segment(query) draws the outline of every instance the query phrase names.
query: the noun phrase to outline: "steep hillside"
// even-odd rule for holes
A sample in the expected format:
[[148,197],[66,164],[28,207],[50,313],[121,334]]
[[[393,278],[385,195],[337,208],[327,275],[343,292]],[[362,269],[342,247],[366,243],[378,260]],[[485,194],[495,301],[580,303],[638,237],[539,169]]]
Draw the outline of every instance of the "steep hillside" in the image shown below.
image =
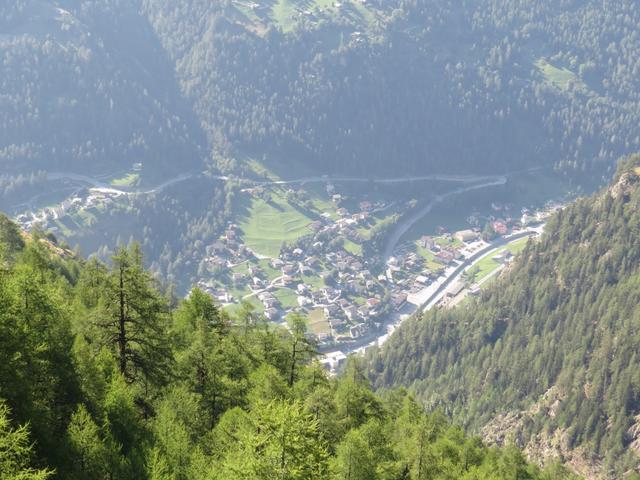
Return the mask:
[[555,164],[572,169],[602,172],[630,148],[638,148],[638,77],[640,42],[635,32],[640,20],[635,3],[628,0],[605,5],[596,0],[559,2],[548,0],[536,3],[494,1],[454,2],[435,0],[339,2],[285,0],[260,2],[222,2],[145,0],[143,7],[175,66],[183,90],[223,158],[239,150],[260,155],[266,152],[289,161],[306,164],[318,170],[385,173],[391,171],[508,171],[534,165]]
[[133,163],[144,162],[151,174],[201,164],[204,140],[189,106],[182,100],[172,66],[145,18],[139,15],[135,3],[120,1],[84,2],[73,0],[11,0],[0,5],[0,92],[0,169],[4,175],[38,170],[113,173],[129,168]]
[[635,156],[621,165],[611,187],[594,197],[579,200],[550,221],[541,241],[530,243],[515,263],[478,299],[458,309],[431,311],[404,324],[372,361],[372,374],[378,387],[407,385],[429,406],[439,405],[477,432],[484,426],[486,437],[496,440],[512,437],[536,457],[565,456],[586,473],[593,468],[601,475],[608,472],[620,479],[623,472],[639,468],[640,366],[640,157]]
[[638,148],[640,138],[634,128],[640,121],[638,77],[640,40],[636,34],[640,16],[633,0],[604,4],[597,0],[560,2],[543,0],[533,10],[527,2],[414,0],[340,2],[287,0],[257,2],[184,0],[150,0],[87,2],[76,0],[11,0],[0,6],[0,41],[2,66],[0,108],[0,162],[4,173],[29,173],[38,169],[112,173],[142,161],[154,173],[200,164],[214,152],[214,163],[229,170],[248,153],[259,158],[267,153],[287,163],[299,164],[321,172],[346,171],[365,173],[457,171],[482,173],[512,171],[533,166],[554,165],[580,172],[605,173],[617,157]]
[[111,267],[74,258],[62,258],[35,238],[22,240],[16,227],[0,216],[0,443],[0,478],[32,480],[57,479],[180,480],[289,480],[494,479],[560,480],[574,478],[557,464],[544,471],[527,462],[516,448],[489,448],[446,421],[442,414],[428,414],[404,391],[382,397],[374,395],[360,365],[351,362],[343,379],[329,379],[313,359],[314,347],[307,341],[305,320],[297,315],[290,318],[290,330],[271,326],[245,309],[237,319],[225,316],[211,298],[197,289],[175,307],[143,267],[140,251],[136,246],[118,251]]

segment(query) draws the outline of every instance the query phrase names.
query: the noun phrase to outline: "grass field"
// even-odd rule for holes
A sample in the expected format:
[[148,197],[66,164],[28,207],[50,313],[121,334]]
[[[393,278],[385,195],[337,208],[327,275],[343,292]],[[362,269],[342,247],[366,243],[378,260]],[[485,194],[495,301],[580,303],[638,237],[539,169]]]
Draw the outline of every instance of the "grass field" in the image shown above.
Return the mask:
[[426,268],[431,271],[437,271],[445,267],[442,264],[436,261],[434,255],[431,251],[420,246],[418,241],[415,242],[416,248],[416,253],[421,256],[425,260]]
[[247,215],[239,225],[244,233],[244,243],[257,253],[273,257],[277,257],[283,242],[290,242],[312,232],[308,227],[312,220],[286,202],[283,198],[273,195],[269,203],[261,199],[253,198]]
[[313,15],[307,18],[316,19],[330,15],[338,14],[364,25],[371,25],[376,19],[376,13],[363,4],[359,1],[342,0],[342,7],[339,9],[335,7],[335,0],[277,0],[273,5],[271,9],[271,20],[278,25],[283,32],[290,32],[294,30],[298,19],[306,16],[300,12],[309,12]]
[[547,81],[562,90],[567,90],[570,82],[576,82],[576,75],[568,69],[563,67],[561,68],[555,66],[549,63],[544,59],[538,59],[535,63],[535,65],[544,76]]
[[[227,305],[224,309],[232,318],[237,317],[240,312],[243,306],[238,302],[233,304]],[[255,297],[250,297],[247,301],[252,304],[255,308],[255,312],[262,313],[264,310],[263,306],[259,300]]]
[[280,288],[275,291],[274,295],[281,303],[283,308],[287,309],[288,308],[294,308],[298,306],[297,301],[297,294],[295,291],[288,288]]
[[309,328],[313,333],[318,334],[324,333],[331,334],[331,329],[329,323],[324,313],[323,309],[317,309],[310,312],[308,316],[309,320]]
[[344,249],[348,252],[354,255],[358,255],[358,256],[362,255],[362,246],[351,241],[352,240],[345,239],[344,244]]
[[110,185],[118,187],[126,187],[133,186],[139,183],[140,178],[140,174],[136,173],[131,173],[119,178],[111,180]]
[[529,238],[525,237],[515,241],[503,247],[481,259],[476,265],[478,269],[478,273],[475,279],[477,283],[489,275],[498,268],[501,264],[493,259],[493,257],[505,251],[509,251],[513,255],[515,255],[524,249]]
[[263,259],[258,261],[258,264],[265,274],[269,282],[282,275],[282,272],[271,267],[269,259]]

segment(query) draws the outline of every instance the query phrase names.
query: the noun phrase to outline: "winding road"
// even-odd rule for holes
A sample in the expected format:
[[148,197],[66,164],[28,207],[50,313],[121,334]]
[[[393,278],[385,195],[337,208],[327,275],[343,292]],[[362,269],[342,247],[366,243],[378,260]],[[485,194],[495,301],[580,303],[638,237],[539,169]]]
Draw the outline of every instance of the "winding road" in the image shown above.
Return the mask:
[[383,257],[386,262],[392,256],[395,249],[400,240],[409,230],[414,224],[430,212],[438,204],[450,197],[464,193],[469,191],[476,190],[493,186],[505,185],[507,181],[507,176],[500,176],[496,177],[487,177],[494,180],[459,188],[443,194],[438,195],[417,212],[413,214],[398,224],[393,232],[387,241],[384,251]]
[[[381,178],[336,176],[316,176],[285,180],[267,180],[266,181],[242,179],[258,186],[275,185],[285,185],[315,183],[325,183],[332,182],[389,184],[408,183],[424,181],[442,181],[462,183],[492,182],[501,181],[506,182],[506,175],[462,175],[432,174],[409,177]],[[97,190],[118,195],[145,194],[157,193],[174,184],[196,177],[195,173],[185,173],[172,178],[148,190],[125,190],[117,188],[94,177],[70,172],[49,172],[46,180],[69,180],[87,185]],[[225,175],[217,175],[210,177],[215,180],[228,181],[237,178]],[[458,192],[450,192],[454,194]]]

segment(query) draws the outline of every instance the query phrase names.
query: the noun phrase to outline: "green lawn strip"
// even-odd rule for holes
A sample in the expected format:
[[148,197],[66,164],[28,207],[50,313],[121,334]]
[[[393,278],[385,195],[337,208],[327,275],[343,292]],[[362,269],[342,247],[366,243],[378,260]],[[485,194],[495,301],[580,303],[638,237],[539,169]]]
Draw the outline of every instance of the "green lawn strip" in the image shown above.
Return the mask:
[[324,333],[329,334],[331,333],[331,329],[328,321],[326,317],[323,309],[316,309],[309,312],[308,316],[309,328],[313,333],[318,334]]
[[140,177],[140,173],[129,173],[123,177],[111,180],[110,184],[113,186],[124,187],[133,186],[139,183]]
[[497,250],[486,256],[474,265],[478,268],[478,273],[475,278],[475,282],[478,282],[496,270],[501,264],[493,259],[494,257],[505,251],[509,251],[513,256],[523,250],[527,243],[528,239],[526,237],[515,241]]

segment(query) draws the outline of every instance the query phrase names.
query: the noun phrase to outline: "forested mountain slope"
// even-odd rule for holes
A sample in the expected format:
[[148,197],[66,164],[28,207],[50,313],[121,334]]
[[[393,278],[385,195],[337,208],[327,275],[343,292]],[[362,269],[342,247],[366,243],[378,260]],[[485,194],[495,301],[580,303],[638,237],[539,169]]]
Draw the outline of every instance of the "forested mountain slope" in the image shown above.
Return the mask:
[[637,30],[640,19],[634,0],[605,3],[595,0],[520,2],[493,0],[452,2],[443,0],[343,1],[266,0],[262,2],[182,0],[149,0],[86,2],[75,0],[11,0],[0,6],[0,41],[2,60],[0,115],[0,159],[3,170],[29,172],[39,168],[111,173],[140,160],[154,167],[182,167],[208,159],[228,170],[248,154],[257,157],[267,154],[323,172],[346,171],[365,173],[452,171],[502,172],[546,164],[601,174],[620,156],[638,148],[640,41]]
[[[559,2],[547,0],[535,4],[489,0],[462,2],[431,0],[369,2],[353,11],[360,2],[335,2],[342,7],[329,7],[327,2],[278,1],[257,3],[253,12],[247,12],[243,2],[220,2],[144,0],[143,7],[174,64],[185,95],[193,101],[194,108],[219,153],[229,155],[238,149],[260,155],[265,152],[324,170],[385,171],[504,171],[548,163],[584,170],[595,165],[601,169],[638,144],[638,76],[640,44],[636,28],[640,21],[634,1],[603,4],[597,0]],[[278,14],[282,5],[291,5],[293,21]]]
[[343,378],[331,381],[313,359],[313,347],[305,338],[305,319],[292,316],[290,331],[265,324],[247,308],[236,320],[224,315],[207,295],[197,290],[176,306],[144,268],[138,247],[118,251],[110,268],[95,261],[85,262],[68,254],[61,257],[51,239],[23,236],[12,223],[0,217],[0,478],[32,480],[49,478],[72,479],[282,480],[510,479],[555,480],[573,478],[558,463],[544,471],[526,462],[517,448],[487,448],[476,438],[468,437],[439,414],[428,414],[403,390],[380,397],[372,393],[362,367],[351,362]]
[[112,0],[98,2],[33,0],[8,0],[0,6],[0,172],[4,174],[39,170],[111,173],[130,168],[134,162],[146,162],[150,172],[178,166],[182,168],[200,164],[205,140],[189,107],[183,100],[171,64],[146,19],[139,14],[135,2]]
[[611,186],[596,196],[580,200],[559,213],[548,223],[541,241],[531,242],[510,268],[477,299],[462,307],[448,310],[433,310],[407,322],[393,335],[373,361],[372,371],[377,387],[407,385],[429,406],[440,405],[478,433],[483,426],[488,437],[499,438],[501,429],[536,456],[564,455],[578,466],[590,464],[621,479],[623,473],[640,466],[640,227],[640,157],[635,156],[622,164]]

